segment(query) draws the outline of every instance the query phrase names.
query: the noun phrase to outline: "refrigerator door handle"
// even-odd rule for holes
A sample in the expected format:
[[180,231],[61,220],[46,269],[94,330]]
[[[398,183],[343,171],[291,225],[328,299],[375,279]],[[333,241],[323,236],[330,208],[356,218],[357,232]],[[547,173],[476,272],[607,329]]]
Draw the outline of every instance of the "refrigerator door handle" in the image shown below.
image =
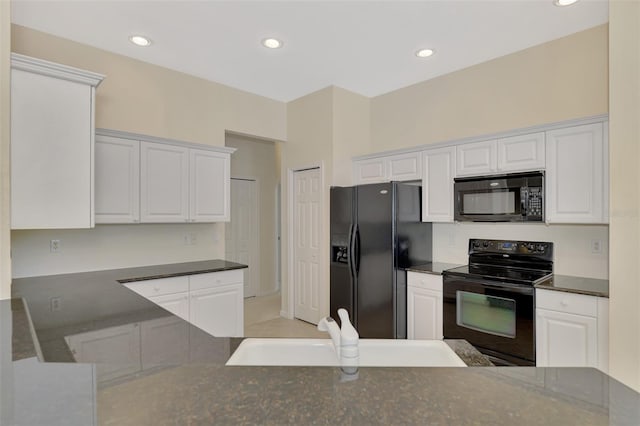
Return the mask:
[[355,278],[354,261],[354,242],[353,244],[354,236],[354,228],[353,224],[350,224],[349,229],[349,239],[348,254],[347,258],[349,271],[350,273],[352,278]]
[[353,236],[354,258],[354,262],[355,276],[359,273],[360,259],[360,239],[359,226],[356,224],[354,229]]

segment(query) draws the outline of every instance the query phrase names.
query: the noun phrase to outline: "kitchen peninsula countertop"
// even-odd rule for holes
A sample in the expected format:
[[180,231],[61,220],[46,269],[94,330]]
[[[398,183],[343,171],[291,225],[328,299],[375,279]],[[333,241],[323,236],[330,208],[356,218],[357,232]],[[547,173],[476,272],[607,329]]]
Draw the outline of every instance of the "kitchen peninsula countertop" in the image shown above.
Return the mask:
[[[14,296],[25,299],[45,360],[60,361],[60,348],[46,351],[43,342],[48,338],[64,343],[64,337],[80,332],[100,332],[105,327],[133,325],[144,331],[146,325],[171,325],[156,343],[165,342],[164,346],[151,345],[153,358],[146,360],[144,332],[140,333],[143,354],[120,354],[117,359],[96,360],[95,364],[39,362],[26,342],[25,311],[17,301],[0,301],[0,337],[2,388],[2,407],[14,407],[0,412],[0,424],[57,425],[122,425],[299,424],[452,424],[531,425],[554,424],[605,425],[640,424],[640,394],[593,368],[474,367],[456,368],[361,368],[356,379],[344,377],[337,367],[228,367],[223,365],[242,339],[212,337],[119,284],[116,280],[125,276],[110,270],[94,273],[73,274],[14,280]],[[61,297],[60,311],[51,312],[50,297]],[[115,379],[112,372],[117,369],[126,372]]]

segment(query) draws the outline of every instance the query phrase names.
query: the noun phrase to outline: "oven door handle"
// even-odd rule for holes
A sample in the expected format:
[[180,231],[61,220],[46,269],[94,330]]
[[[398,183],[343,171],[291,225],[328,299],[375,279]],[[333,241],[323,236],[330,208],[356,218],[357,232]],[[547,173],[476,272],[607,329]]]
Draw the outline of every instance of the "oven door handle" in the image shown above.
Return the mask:
[[466,285],[480,286],[491,289],[507,291],[520,294],[529,295],[534,295],[535,289],[533,286],[499,282],[480,279],[469,278],[454,276],[447,276],[446,272],[443,281],[445,288],[448,286],[455,286],[459,283],[462,283]]

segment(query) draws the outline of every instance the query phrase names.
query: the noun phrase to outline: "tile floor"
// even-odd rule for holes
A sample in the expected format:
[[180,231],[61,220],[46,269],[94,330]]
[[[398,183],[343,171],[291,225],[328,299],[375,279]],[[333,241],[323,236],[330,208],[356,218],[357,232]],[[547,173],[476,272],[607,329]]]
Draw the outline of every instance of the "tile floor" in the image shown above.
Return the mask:
[[318,331],[315,325],[297,319],[291,320],[284,318],[280,316],[280,309],[281,297],[279,292],[275,294],[261,297],[246,298],[244,302],[245,322],[245,337],[284,337],[307,338],[329,338],[326,333]]

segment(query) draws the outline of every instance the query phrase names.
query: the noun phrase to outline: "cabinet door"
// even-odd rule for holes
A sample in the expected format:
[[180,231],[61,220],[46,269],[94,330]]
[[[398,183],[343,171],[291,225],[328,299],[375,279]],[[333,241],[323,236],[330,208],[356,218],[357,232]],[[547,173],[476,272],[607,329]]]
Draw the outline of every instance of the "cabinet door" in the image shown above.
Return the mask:
[[454,195],[453,194],[455,159],[455,147],[440,148],[423,152],[422,169],[423,167],[422,186],[423,195],[422,200],[422,222],[453,222]]
[[184,292],[182,293],[149,297],[150,300],[170,312],[182,319],[189,321],[189,292]]
[[609,190],[605,185],[605,164],[608,160],[607,151],[603,137],[603,127],[601,123],[591,124],[546,132],[547,145],[546,150],[546,215],[548,223],[604,223],[606,215],[604,201],[609,198],[604,194]]
[[415,152],[411,153],[389,156],[384,159],[388,164],[388,169],[389,175],[387,180],[396,181],[416,180],[421,179],[421,166],[422,160],[420,152]]
[[385,162],[383,158],[373,158],[375,159],[360,160],[353,162],[353,174],[354,172],[353,181],[354,185],[384,182],[388,180],[388,172],[387,170],[388,162]]
[[190,222],[214,222],[230,220],[230,158],[229,154],[194,149],[190,149]]
[[542,309],[536,309],[536,365],[542,367],[598,367],[597,320],[592,317]]
[[456,162],[457,160],[456,173],[457,176],[490,174],[497,171],[497,144],[496,140],[478,142],[460,145],[456,146]]
[[242,337],[244,332],[243,327],[243,298],[242,283],[192,291],[190,294],[190,322],[201,329],[210,334],[217,337]]
[[11,73],[11,213],[12,229],[79,228],[89,228],[94,226],[93,197],[93,88],[88,85],[15,69]]
[[538,133],[530,134],[498,139],[497,143],[498,161],[497,167],[499,171],[516,171],[539,170],[545,168],[545,136],[543,131]]
[[140,181],[140,163],[139,154],[140,146],[138,141],[134,140],[97,135],[96,139],[95,160],[95,217],[96,223],[137,223],[140,219],[140,199],[139,195]]
[[140,330],[137,323],[113,327],[65,337],[68,346],[77,362],[97,364],[96,371],[98,381],[105,381],[135,373],[141,370],[140,347]]
[[409,286],[407,292],[407,306],[408,324],[407,335],[408,339],[420,339],[422,340],[443,339],[442,309],[443,299],[442,293],[427,289]]
[[169,316],[140,323],[141,343],[141,352],[142,368],[145,369],[161,364],[181,364],[187,362],[189,358],[189,324],[182,320],[173,316]]
[[189,217],[188,213],[189,207],[189,149],[184,147],[148,142],[141,142],[141,221],[166,223],[175,222],[187,222]]

